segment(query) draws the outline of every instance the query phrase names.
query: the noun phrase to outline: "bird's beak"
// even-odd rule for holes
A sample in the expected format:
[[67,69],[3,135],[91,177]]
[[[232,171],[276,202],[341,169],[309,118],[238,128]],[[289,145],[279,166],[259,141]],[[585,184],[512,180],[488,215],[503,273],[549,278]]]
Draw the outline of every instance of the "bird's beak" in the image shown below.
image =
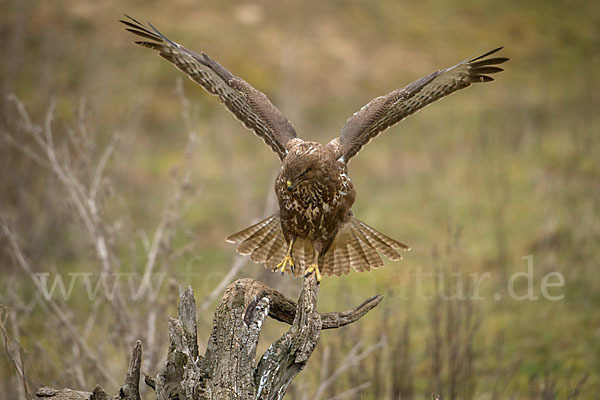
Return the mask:
[[293,190],[294,186],[295,187],[290,180],[287,180],[286,185],[287,183],[287,188],[289,191]]

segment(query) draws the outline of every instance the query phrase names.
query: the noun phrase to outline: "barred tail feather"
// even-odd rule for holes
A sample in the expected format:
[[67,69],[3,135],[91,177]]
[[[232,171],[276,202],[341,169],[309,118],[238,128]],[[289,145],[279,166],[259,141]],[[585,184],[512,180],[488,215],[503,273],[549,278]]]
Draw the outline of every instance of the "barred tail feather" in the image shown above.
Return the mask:
[[358,230],[372,247],[381,252],[388,258],[394,261],[401,260],[402,258],[400,254],[396,250],[406,251],[411,250],[409,246],[401,242],[391,238],[379,232],[357,219],[351,218],[350,222],[356,230]]
[[226,241],[230,243],[238,243],[243,241],[247,239],[254,234],[264,228],[272,225],[275,221],[279,224],[279,213],[276,213],[243,230],[233,234],[226,238]]
[[264,264],[267,268],[272,269],[283,260],[287,250],[286,243],[280,224],[279,213],[276,213],[263,220],[239,232],[230,235],[226,240],[231,243],[240,243],[237,249],[238,253],[245,255],[249,255],[251,260],[255,262]]
[[[324,256],[321,271],[324,275],[334,275],[338,276],[349,273],[352,268],[357,272],[368,271],[382,267],[384,264],[378,252],[395,261],[402,258],[398,251],[411,249],[405,244],[395,240],[377,231],[354,217],[350,217],[340,228],[332,244]],[[288,247],[282,231],[279,214],[279,212],[241,231],[229,236],[226,240],[231,243],[239,243],[237,250],[239,254],[248,255],[252,261],[264,264],[267,268],[272,269],[284,259]],[[294,274],[297,275],[314,261],[314,247],[310,240],[297,238],[292,251],[292,255],[295,265]]]
[[378,253],[378,250],[388,258],[395,261],[402,258],[397,250],[401,250],[405,251],[411,249],[405,244],[395,240],[377,231],[354,217],[351,217],[348,221],[341,226],[331,246],[325,255],[323,265],[321,272],[327,275],[337,275],[348,274],[351,268],[359,272],[366,271],[382,267],[383,263]]
[[292,251],[292,257],[294,261],[296,267],[295,271],[301,272],[314,262],[314,250],[312,242],[309,240],[297,238],[294,244]]

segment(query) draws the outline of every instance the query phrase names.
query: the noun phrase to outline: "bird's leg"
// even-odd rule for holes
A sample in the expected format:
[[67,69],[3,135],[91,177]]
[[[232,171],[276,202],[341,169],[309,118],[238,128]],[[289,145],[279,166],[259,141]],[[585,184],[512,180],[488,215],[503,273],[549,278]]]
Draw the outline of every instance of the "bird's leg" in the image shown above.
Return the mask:
[[306,270],[304,276],[306,277],[312,273],[314,271],[316,276],[317,284],[321,284],[320,283],[322,276],[320,272],[318,264],[319,260],[319,253],[316,249],[315,252],[315,258],[314,263],[309,266]]
[[292,273],[294,272],[294,264],[292,256],[292,249],[295,242],[295,238],[292,238],[289,245],[288,250],[284,258],[273,270],[273,272],[277,271],[279,269],[281,270],[282,276],[285,271],[286,266],[289,265]]

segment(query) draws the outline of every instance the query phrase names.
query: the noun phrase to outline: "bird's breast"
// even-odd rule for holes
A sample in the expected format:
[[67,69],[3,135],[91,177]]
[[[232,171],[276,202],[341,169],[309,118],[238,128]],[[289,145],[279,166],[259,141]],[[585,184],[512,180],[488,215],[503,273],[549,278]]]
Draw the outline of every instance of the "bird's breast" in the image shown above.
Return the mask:
[[279,176],[275,186],[279,202],[283,230],[300,237],[314,240],[321,237],[334,235],[342,221],[344,216],[351,206],[354,199],[354,190],[347,174],[334,174],[335,179],[326,179],[301,182],[292,190],[287,189],[286,178]]

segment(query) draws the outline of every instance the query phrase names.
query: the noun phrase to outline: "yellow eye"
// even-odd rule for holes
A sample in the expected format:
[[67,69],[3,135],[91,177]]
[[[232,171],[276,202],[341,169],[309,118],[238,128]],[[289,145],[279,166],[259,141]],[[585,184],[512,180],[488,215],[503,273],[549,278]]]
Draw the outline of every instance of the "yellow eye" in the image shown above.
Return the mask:
[[288,188],[292,188],[293,186],[292,182],[289,180],[288,179],[286,183]]

